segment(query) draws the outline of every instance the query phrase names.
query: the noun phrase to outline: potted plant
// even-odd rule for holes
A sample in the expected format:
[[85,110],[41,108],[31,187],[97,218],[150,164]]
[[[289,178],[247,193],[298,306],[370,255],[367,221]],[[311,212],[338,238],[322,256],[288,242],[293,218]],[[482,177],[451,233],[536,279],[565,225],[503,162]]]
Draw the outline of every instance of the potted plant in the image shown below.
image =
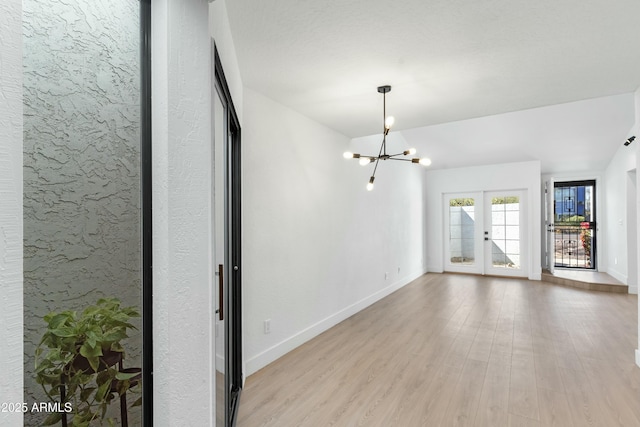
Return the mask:
[[[106,421],[111,425],[115,424],[113,419],[105,419],[107,409],[118,394],[121,398],[121,405],[126,405],[125,393],[140,383],[140,368],[122,369],[122,362],[125,357],[125,352],[121,343],[127,336],[128,329],[137,329],[130,322],[132,318],[140,316],[135,307],[121,307],[120,301],[115,298],[103,298],[80,313],[71,310],[50,313],[43,317],[48,326],[36,350],[35,357],[35,372],[37,381],[52,401],[60,403],[60,410],[49,415],[42,425],[52,425],[62,421],[65,425],[68,412],[71,417],[70,426],[88,426],[93,420],[99,420],[100,424]],[[135,406],[141,403],[140,398],[130,406]],[[126,406],[121,412],[126,416]]]

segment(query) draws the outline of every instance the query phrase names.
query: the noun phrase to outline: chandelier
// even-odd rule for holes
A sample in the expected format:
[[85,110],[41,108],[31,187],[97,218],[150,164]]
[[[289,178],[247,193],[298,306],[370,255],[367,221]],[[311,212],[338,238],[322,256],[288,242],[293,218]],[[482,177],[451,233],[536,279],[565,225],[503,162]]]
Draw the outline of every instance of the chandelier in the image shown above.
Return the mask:
[[365,166],[375,162],[374,169],[366,188],[370,191],[373,190],[376,171],[380,160],[384,161],[389,160],[408,161],[408,162],[420,164],[424,166],[429,166],[431,162],[430,158],[399,158],[399,156],[413,156],[416,152],[415,148],[411,148],[400,153],[394,154],[387,154],[386,147],[386,137],[394,123],[394,116],[386,116],[386,94],[391,91],[391,86],[385,85],[377,88],[378,92],[383,94],[383,140],[379,152],[377,156],[362,155],[357,153],[345,152],[342,156],[347,159],[354,158],[360,159],[358,164]]

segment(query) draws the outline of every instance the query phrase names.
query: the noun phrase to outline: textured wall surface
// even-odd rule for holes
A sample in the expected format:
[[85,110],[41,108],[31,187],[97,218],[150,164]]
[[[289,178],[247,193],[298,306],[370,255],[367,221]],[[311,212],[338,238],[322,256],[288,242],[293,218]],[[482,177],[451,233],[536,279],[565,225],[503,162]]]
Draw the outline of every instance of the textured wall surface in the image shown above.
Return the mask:
[[[21,0],[0,1],[0,308],[0,366],[2,370],[0,381],[0,402],[22,402],[22,333],[23,325],[22,304],[23,290],[22,267],[22,101],[21,6]],[[4,427],[17,427],[22,425],[22,413],[0,412],[0,425]]]
[[208,1],[154,0],[152,10],[152,43],[153,179],[153,228],[154,390],[154,426],[215,426],[214,407],[214,348],[213,331],[211,247],[211,107],[210,40],[208,26]]
[[[23,13],[24,73],[24,330],[25,398],[28,402],[44,400],[41,389],[33,379],[34,351],[46,326],[41,318],[51,310],[70,309],[81,310],[103,296],[118,296],[125,305],[140,306],[140,274],[139,95],[139,4],[136,0],[100,1],[77,0],[67,1],[25,0]],[[126,343],[127,357],[125,366],[140,366],[140,335]],[[37,418],[28,416],[24,419],[27,425],[35,423]]]

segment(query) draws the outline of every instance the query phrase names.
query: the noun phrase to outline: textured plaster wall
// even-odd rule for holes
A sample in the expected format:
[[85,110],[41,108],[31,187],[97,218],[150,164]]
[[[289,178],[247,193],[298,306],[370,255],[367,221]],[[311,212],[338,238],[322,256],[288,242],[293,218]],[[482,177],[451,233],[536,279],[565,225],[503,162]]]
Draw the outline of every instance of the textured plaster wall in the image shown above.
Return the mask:
[[[72,309],[80,311],[103,296],[117,296],[126,305],[140,306],[140,170],[139,5],[135,0],[101,1],[76,0],[66,1],[25,0],[23,4],[24,86],[24,336],[25,398],[28,402],[43,401],[45,397],[33,378],[34,352],[45,327],[42,317],[51,310]],[[140,366],[141,335],[134,333],[125,347],[127,354],[125,366]],[[25,425],[35,424],[40,418],[25,416]]]
[[[23,398],[23,381],[22,368],[23,364],[22,347],[23,316],[22,309],[23,288],[22,269],[22,134],[22,99],[21,0],[5,0],[0,3],[0,308],[0,367],[2,371],[0,378],[0,402],[21,402]],[[8,427],[17,427],[22,425],[22,413],[0,412],[0,425]]]
[[211,217],[211,87],[210,57],[211,47],[208,25],[208,4],[206,0],[154,0],[152,10],[152,42],[153,179],[153,268],[154,354],[154,426],[215,426],[213,339]]

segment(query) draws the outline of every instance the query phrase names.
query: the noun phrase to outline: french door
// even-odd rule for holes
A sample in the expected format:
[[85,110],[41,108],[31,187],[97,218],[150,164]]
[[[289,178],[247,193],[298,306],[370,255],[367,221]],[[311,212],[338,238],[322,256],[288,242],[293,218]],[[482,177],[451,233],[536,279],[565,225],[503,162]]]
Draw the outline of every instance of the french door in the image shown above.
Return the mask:
[[450,193],[444,195],[444,270],[452,272],[524,277],[528,276],[526,233],[526,191],[522,190],[463,193]]

